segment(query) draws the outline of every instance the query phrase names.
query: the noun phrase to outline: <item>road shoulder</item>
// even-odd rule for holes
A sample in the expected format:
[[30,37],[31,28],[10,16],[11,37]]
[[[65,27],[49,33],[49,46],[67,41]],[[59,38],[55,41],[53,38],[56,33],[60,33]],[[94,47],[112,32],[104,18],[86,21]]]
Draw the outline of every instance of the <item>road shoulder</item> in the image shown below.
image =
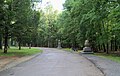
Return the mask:
[[6,70],[19,64],[30,60],[35,57],[39,56],[41,53],[40,53],[33,55],[29,56],[19,57],[11,57],[4,58],[2,59],[1,57],[0,62],[0,72]]
[[95,66],[101,70],[105,76],[120,76],[120,64],[111,60],[109,60],[109,59],[96,56],[87,54],[82,54],[82,56],[89,60],[94,64],[95,64]]

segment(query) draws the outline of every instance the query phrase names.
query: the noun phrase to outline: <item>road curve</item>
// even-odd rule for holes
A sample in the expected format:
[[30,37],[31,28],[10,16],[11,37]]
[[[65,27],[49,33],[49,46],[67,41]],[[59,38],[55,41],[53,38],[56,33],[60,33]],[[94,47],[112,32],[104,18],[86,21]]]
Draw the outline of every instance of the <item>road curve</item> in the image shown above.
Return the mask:
[[14,67],[4,71],[0,72],[0,76],[104,76],[100,70],[93,65],[95,64],[93,64],[85,58],[77,54],[70,53],[65,51],[60,50],[51,48],[39,48],[44,51],[43,52],[43,53],[35,58],[33,58],[33,59],[18,65]]

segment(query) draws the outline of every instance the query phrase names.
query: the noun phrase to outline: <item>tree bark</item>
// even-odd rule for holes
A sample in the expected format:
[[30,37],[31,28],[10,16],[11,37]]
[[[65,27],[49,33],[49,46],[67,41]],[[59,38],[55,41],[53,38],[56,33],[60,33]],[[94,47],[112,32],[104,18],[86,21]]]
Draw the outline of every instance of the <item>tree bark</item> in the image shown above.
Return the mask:
[[5,38],[4,45],[4,53],[8,53],[7,52],[8,47],[7,49],[8,43],[8,29],[9,28],[5,27],[5,36],[4,40]]
[[97,48],[99,52],[101,49],[99,44]]
[[115,38],[115,51],[117,51],[117,40]]
[[2,49],[2,35],[0,33],[0,49]]
[[105,53],[106,51],[105,44],[103,42],[103,49]]
[[106,54],[110,53],[109,52],[109,44],[107,42],[107,45],[106,48],[107,46],[106,50]]
[[113,40],[111,40],[111,51],[113,51]]
[[19,39],[19,44],[18,42],[19,50],[21,50],[21,39]]

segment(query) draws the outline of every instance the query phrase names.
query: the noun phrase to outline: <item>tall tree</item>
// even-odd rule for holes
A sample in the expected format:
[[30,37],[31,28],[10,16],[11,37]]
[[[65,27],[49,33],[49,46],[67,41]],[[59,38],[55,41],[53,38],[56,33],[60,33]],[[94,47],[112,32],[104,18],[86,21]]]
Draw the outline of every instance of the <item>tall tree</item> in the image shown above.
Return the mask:
[[4,10],[3,8],[4,4],[4,0],[1,0],[0,3],[0,49],[2,49],[2,38],[3,30],[2,32],[3,28],[2,30],[3,26],[3,24],[4,20],[3,22],[4,14],[3,16],[4,12],[3,14]]
[[59,27],[64,29],[63,36],[63,44],[67,45],[68,46],[72,44],[72,45],[76,43],[80,46],[78,47],[82,47],[84,46],[84,42],[87,38],[90,41],[92,49],[95,51],[105,50],[103,52],[109,53],[110,48],[109,47],[111,42],[111,48],[114,48],[114,50],[117,50],[119,46],[119,35],[115,35],[120,31],[119,28],[119,18],[118,18],[120,13],[119,12],[120,7],[119,6],[119,1],[115,1],[101,0],[100,1],[94,0],[66,0],[64,6],[64,11],[62,12],[62,16],[60,16],[60,20],[58,20],[58,24],[60,24],[64,26]]
[[13,3],[13,10],[15,13],[15,23],[13,29],[13,36],[16,37],[19,47],[19,51],[21,48],[21,44],[23,40],[23,38],[27,29],[29,25],[28,24],[29,20],[28,22],[28,18],[30,14],[29,12],[31,11],[31,7],[30,0],[24,0],[18,1],[20,0],[15,0]]

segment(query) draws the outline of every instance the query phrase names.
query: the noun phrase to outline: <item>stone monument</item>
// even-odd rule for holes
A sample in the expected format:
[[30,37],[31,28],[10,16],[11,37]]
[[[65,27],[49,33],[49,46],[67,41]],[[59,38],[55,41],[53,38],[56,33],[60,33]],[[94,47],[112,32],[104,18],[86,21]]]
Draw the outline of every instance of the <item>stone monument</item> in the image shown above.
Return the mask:
[[60,48],[58,49],[63,48],[61,46],[61,42],[62,41],[58,40],[58,47],[56,48]]
[[85,47],[83,49],[82,53],[88,54],[92,54],[93,53],[90,46],[89,40],[85,40],[85,45],[84,43]]

